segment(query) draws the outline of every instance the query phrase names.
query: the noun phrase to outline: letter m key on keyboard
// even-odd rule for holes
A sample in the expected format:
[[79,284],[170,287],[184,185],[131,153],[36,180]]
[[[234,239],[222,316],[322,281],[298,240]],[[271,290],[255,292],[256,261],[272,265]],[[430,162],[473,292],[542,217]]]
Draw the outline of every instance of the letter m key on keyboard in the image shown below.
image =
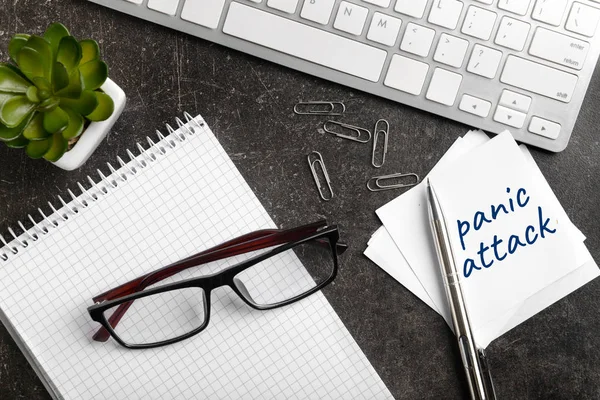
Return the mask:
[[567,145],[600,53],[597,29],[600,21],[600,1],[575,0],[236,0],[89,0],[295,69],[443,116],[494,133],[509,129],[517,140],[553,151],[562,151]]

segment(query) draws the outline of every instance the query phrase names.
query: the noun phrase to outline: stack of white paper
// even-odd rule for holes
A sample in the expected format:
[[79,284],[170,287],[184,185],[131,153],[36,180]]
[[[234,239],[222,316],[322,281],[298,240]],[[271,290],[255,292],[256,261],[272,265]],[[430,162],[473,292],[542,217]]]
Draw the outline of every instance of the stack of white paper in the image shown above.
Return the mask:
[[[481,131],[471,131],[454,143],[428,176],[438,195],[447,223],[475,341],[478,346],[485,348],[491,341],[598,276],[599,270],[584,244],[585,237],[570,221],[527,149],[523,146],[519,147],[508,131],[490,139]],[[374,233],[365,252],[367,256],[437,312],[452,326],[430,227],[425,182],[408,191],[376,211],[384,225]]]

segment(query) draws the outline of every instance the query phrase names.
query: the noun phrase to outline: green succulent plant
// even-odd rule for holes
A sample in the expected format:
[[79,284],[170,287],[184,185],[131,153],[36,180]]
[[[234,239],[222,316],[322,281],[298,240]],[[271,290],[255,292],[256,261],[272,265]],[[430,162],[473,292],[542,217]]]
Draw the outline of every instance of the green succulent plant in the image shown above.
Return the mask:
[[50,161],[58,161],[68,149],[69,141],[81,135],[88,121],[101,121],[107,119],[114,112],[114,103],[110,97],[99,89],[108,77],[108,68],[105,62],[101,61],[99,47],[95,40],[87,40],[77,41],[61,23],[51,24],[42,37],[34,35],[16,34],[9,43],[8,53],[15,65],[8,63],[0,63],[0,141],[13,148],[23,148],[31,158],[44,158]]

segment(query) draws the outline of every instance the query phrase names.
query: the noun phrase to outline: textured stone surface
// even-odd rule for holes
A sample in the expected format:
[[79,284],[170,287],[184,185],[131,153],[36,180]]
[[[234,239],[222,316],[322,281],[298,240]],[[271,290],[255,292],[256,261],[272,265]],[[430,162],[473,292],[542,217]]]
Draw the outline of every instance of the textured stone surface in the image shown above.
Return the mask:
[[[362,255],[368,239],[380,223],[373,212],[400,192],[369,193],[364,186],[368,177],[381,173],[414,172],[423,177],[458,136],[464,134],[469,127],[309,76],[80,0],[0,0],[0,60],[7,60],[6,47],[13,32],[43,32],[48,23],[58,20],[68,25],[76,36],[97,38],[113,78],[129,96],[127,108],[110,135],[87,164],[77,172],[64,172],[42,161],[30,161],[23,153],[0,146],[0,232],[27,218],[27,214],[62,194],[111,161],[182,112],[201,113],[276,222],[284,227],[325,217],[339,224],[343,237],[352,247],[342,258],[341,274],[325,294],[380,375],[397,399],[459,399],[467,397],[452,334],[441,318]],[[600,281],[595,281],[493,342],[488,349],[500,399],[596,399],[600,397],[600,323],[599,313]],[[532,153],[574,223],[586,234],[588,247],[595,259],[600,261],[600,136],[598,132],[600,80],[594,77],[568,149],[557,155],[532,149]],[[382,116],[390,121],[392,132],[387,163],[381,171],[370,167],[370,147],[327,137],[318,132],[320,118],[294,116],[292,106],[301,99],[343,100],[349,110],[345,121],[369,127]],[[0,399],[45,399],[50,397],[5,329],[0,326]],[[312,149],[321,151],[331,174],[336,197],[329,203],[319,201],[304,158]]]

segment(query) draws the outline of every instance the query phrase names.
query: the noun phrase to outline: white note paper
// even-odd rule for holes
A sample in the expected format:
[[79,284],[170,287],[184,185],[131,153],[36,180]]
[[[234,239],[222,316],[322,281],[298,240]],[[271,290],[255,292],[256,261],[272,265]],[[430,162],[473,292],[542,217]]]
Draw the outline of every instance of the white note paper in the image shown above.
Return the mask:
[[527,172],[530,166],[509,132],[505,132],[457,160],[448,168],[430,178],[441,204],[447,223],[472,327],[476,329],[521,303],[544,288],[581,266],[588,260],[583,243],[573,241],[571,223],[563,212],[559,202],[539,188],[543,183]]
[[[571,257],[553,258],[552,274],[547,274],[541,265],[536,271],[528,271],[528,279],[542,278],[531,284],[531,280],[521,280],[515,291],[511,291],[515,286],[501,288],[491,279],[484,289],[486,278],[473,279],[464,286],[476,288],[470,292],[465,288],[469,313],[473,307],[475,315],[471,320],[476,339],[480,346],[486,347],[489,342],[551,304],[598,276],[598,269],[582,242],[586,239],[568,218],[527,149],[523,146],[519,149],[510,136],[495,137],[487,150],[483,144],[488,142],[486,137],[473,135],[470,131],[462,141],[458,140],[443,157],[429,175],[436,186],[440,186],[442,194],[437,193],[444,208],[452,208],[451,216],[446,215],[447,220],[457,223],[455,213],[467,206],[491,200],[485,197],[490,195],[490,183],[468,187],[469,179],[478,178],[487,171],[495,169],[507,175],[504,179],[511,184],[527,182],[535,187],[531,192],[544,199],[543,206],[552,209],[554,219],[561,222],[562,233],[560,237],[570,251]],[[451,321],[447,312],[445,295],[429,226],[425,185],[424,182],[376,211],[394,240],[398,252],[402,254],[427,294],[450,325]],[[407,274],[404,263],[394,263],[391,257],[381,261],[381,256],[373,256],[383,263],[386,271],[392,270],[395,276],[403,276]],[[510,180],[509,169],[504,168],[505,161],[519,170],[518,176],[525,176],[524,180]],[[463,190],[469,190],[469,194],[480,192],[484,194],[471,197],[471,202],[460,202],[461,181]],[[380,237],[374,237],[369,246],[371,254],[383,242]],[[467,235],[471,246],[479,243],[470,231]],[[472,274],[492,271],[491,267],[475,270]],[[460,268],[468,256],[464,256],[459,262]],[[483,226],[476,234],[484,234]],[[486,163],[491,164],[487,170],[483,167]],[[462,246],[461,240],[453,246]],[[481,288],[475,287],[473,282],[480,284]],[[385,254],[394,253],[387,248]],[[475,300],[479,300],[479,304],[471,305]],[[489,294],[496,296],[489,301]],[[485,154],[478,155],[482,148]],[[457,201],[460,206],[452,207]],[[509,300],[503,302],[503,296]],[[444,195],[450,199],[445,201]]]
[[415,274],[387,231],[383,226],[374,233],[364,254],[383,269],[395,279],[403,285],[435,311],[441,313]]

